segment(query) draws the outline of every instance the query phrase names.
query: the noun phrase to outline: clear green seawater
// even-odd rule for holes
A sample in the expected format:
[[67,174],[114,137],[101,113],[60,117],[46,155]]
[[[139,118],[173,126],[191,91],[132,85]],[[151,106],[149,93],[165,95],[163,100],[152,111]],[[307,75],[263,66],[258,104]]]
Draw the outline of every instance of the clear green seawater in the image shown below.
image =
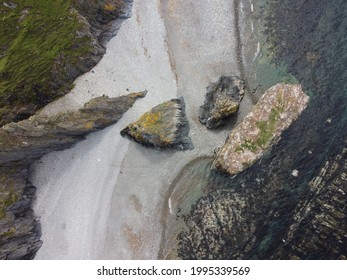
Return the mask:
[[[175,204],[182,204],[184,213],[189,213],[189,203],[195,203],[199,197],[220,188],[242,193],[251,193],[255,196],[266,196],[266,192],[275,190],[276,199],[265,205],[254,205],[254,208],[263,208],[263,212],[276,212],[280,214],[275,217],[270,215],[261,221],[262,225],[257,233],[259,237],[258,244],[247,258],[269,258],[274,247],[281,242],[281,235],[289,228],[293,211],[299,202],[308,196],[308,182],[316,176],[326,161],[332,159],[346,146],[347,134],[347,11],[347,2],[343,0],[326,1],[322,0],[263,0],[257,2],[252,17],[258,38],[261,43],[262,49],[256,60],[245,58],[245,69],[250,89],[255,89],[256,85],[261,85],[260,90],[254,92],[255,99],[271,85],[281,81],[299,82],[311,97],[309,106],[292,126],[282,134],[280,142],[275,146],[257,163],[234,178],[227,178],[208,171],[212,160],[204,159],[196,160],[185,169],[185,175],[176,180],[172,189],[189,189],[188,195],[179,197]],[[170,229],[176,226],[176,232],[185,228],[180,212],[175,222],[171,219]],[[299,170],[299,177],[291,176],[293,170]],[[311,258],[329,257],[329,256],[311,256]],[[266,199],[259,199],[259,203],[266,201]],[[186,174],[191,171],[192,177]],[[250,1],[240,1],[245,3]]]

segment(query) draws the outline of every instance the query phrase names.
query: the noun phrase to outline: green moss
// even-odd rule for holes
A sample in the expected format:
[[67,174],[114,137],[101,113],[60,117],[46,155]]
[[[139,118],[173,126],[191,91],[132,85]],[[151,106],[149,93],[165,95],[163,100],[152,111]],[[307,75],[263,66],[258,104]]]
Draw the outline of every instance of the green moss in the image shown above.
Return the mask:
[[273,133],[275,132],[277,123],[280,118],[280,114],[282,113],[284,109],[282,104],[280,102],[278,107],[272,108],[269,117],[270,118],[266,121],[258,121],[256,124],[260,130],[260,132],[256,141],[256,143],[259,147],[266,148],[270,143],[273,137]]
[[12,188],[9,192],[5,193],[0,193],[0,219],[4,218],[6,214],[6,209],[18,200],[19,196],[18,195]]
[[0,106],[0,119],[2,119],[2,117],[4,114],[5,112],[6,114],[6,108],[3,107],[2,109]]
[[13,237],[16,233],[16,228],[14,227],[10,227],[7,231],[0,233],[0,240],[3,239],[5,239]]
[[248,150],[252,152],[256,152],[259,148],[262,149],[266,149],[273,139],[273,135],[276,129],[277,124],[280,118],[281,113],[283,113],[284,109],[284,102],[282,98],[282,94],[280,92],[277,96],[277,105],[272,108],[270,112],[268,120],[261,121],[255,122],[260,131],[258,135],[256,140],[254,141],[248,139],[234,150],[237,152],[243,152],[244,150]]
[[240,146],[242,145],[238,146],[235,148],[235,152],[242,152],[245,150]]
[[7,196],[4,201],[4,206],[7,207],[8,207],[14,203],[18,200],[18,196],[12,189]]
[[234,150],[237,152],[243,152],[245,150],[249,150],[253,152],[256,152],[258,148],[256,144],[250,140],[245,140],[245,142],[243,143]]
[[168,101],[161,104],[157,106],[148,112],[142,115],[138,121],[134,124],[130,126],[130,130],[133,136],[138,140],[143,141],[143,133],[154,135],[158,136],[158,141],[170,143],[173,140],[169,138],[170,132],[170,125],[166,122],[177,112],[169,107],[172,106],[172,101]]
[[0,220],[4,218],[6,215],[6,209],[4,207],[0,206]]
[[76,36],[76,31],[83,27],[76,15],[70,8],[71,4],[69,0],[12,0],[17,6],[14,10],[1,5],[0,6],[0,108],[6,108],[10,106],[31,102],[38,103],[52,100],[58,93],[67,90],[72,82],[67,80],[66,63],[73,64],[83,55],[90,51],[89,37],[82,37]]

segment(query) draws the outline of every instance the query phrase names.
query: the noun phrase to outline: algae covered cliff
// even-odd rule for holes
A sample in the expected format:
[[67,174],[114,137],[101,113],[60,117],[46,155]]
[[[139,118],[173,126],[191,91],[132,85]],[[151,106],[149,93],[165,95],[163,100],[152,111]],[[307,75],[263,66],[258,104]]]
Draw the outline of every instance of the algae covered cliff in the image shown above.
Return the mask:
[[56,98],[65,94],[72,88],[74,79],[92,68],[102,57],[105,52],[105,43],[116,31],[120,23],[114,20],[129,17],[130,0],[96,1],[71,0],[67,1],[58,0],[42,1],[12,0],[0,3],[1,26],[0,31],[0,126],[13,121],[19,121],[32,115],[39,109]]

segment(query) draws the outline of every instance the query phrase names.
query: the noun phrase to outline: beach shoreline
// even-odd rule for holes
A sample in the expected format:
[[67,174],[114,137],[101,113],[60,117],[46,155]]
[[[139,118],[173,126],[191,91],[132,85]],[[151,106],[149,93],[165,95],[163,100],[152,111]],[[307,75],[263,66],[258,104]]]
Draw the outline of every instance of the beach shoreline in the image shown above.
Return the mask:
[[[113,97],[132,91],[148,90],[148,95],[133,106],[116,125],[91,135],[71,149],[47,155],[33,165],[31,181],[37,188],[37,200],[33,208],[41,221],[43,246],[37,254],[36,259],[155,259],[159,253],[163,227],[161,214],[168,205],[165,200],[167,189],[180,171],[187,163],[201,156],[210,156],[215,148],[223,144],[232,127],[214,131],[208,130],[198,122],[197,112],[205,97],[206,87],[212,82],[216,82],[221,75],[240,74],[235,36],[234,5],[228,1],[189,1],[169,0],[148,2],[134,1],[132,17],[124,22],[117,35],[107,44],[107,52],[101,62],[91,71],[77,79],[75,87],[68,95],[44,108],[40,114],[53,114],[62,110],[76,109],[89,99],[104,94]],[[161,151],[144,147],[121,137],[119,131],[143,113],[158,104],[178,96],[184,96],[190,127],[190,133],[195,149],[191,151]],[[237,122],[244,117],[252,106],[252,100],[246,95],[241,104]]]

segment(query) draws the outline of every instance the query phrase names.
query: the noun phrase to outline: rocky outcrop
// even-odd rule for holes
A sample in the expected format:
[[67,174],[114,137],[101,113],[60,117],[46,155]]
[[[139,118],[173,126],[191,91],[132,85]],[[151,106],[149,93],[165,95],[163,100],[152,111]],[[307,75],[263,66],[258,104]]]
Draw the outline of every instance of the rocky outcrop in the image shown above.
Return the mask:
[[36,115],[17,123],[11,123],[0,128],[0,259],[30,259],[34,257],[36,252],[41,247],[39,224],[35,217],[31,207],[35,192],[35,188],[28,181],[28,167],[31,162],[47,153],[68,148],[85,137],[89,133],[106,127],[117,122],[122,116],[134,103],[137,99],[145,96],[146,92],[140,92],[114,98],[104,96],[95,98],[86,103],[79,111],[59,114],[54,116]]
[[266,150],[278,140],[282,132],[286,129],[295,121],[302,111],[306,108],[309,98],[302,90],[300,85],[278,84],[266,91],[259,101],[255,106],[250,114],[246,116],[242,122],[232,131],[222,148],[218,151],[213,165],[218,169],[229,174],[233,175],[238,173],[250,166],[264,154]]
[[102,46],[105,47],[106,43],[113,37],[120,27],[121,19],[125,19],[131,17],[131,8],[133,0],[101,0],[97,1],[81,0],[73,0],[73,7],[88,21],[90,26],[90,30],[93,35]]
[[347,148],[344,148],[340,154],[330,161],[326,161],[319,174],[308,183],[309,190],[309,199],[301,201],[294,210],[293,223],[288,230],[283,236],[284,241],[276,249],[271,258],[274,259],[304,259],[313,254],[316,258],[325,259],[329,256],[329,259],[340,259],[347,260],[347,251],[346,247],[347,241],[347,229],[346,222],[347,216],[346,211],[347,189]]
[[62,3],[53,3],[47,7],[44,1],[30,1],[16,0],[14,6],[0,4],[0,13],[3,17],[0,26],[1,31],[0,42],[0,56],[2,64],[0,71],[0,126],[12,122],[16,122],[27,118],[48,103],[70,91],[76,78],[82,74],[92,69],[101,59],[106,51],[105,45],[111,37],[115,35],[119,28],[123,19],[128,18],[131,14],[132,0],[104,0],[94,1],[80,0],[66,1]]
[[0,167],[0,259],[32,259],[37,251],[41,246],[40,235],[41,237],[40,226],[31,208],[31,205],[35,195],[35,188],[27,181],[28,169],[26,166],[18,166],[14,163],[12,166]]
[[[347,259],[347,233],[345,204],[347,192],[347,148],[344,149],[334,158],[325,162],[318,175],[308,182],[307,189],[295,198],[289,195],[277,183],[271,182],[260,187],[255,188],[250,185],[239,187],[229,179],[229,188],[211,192],[200,199],[191,207],[190,213],[185,213],[182,218],[177,214],[180,232],[175,236],[176,240],[168,242],[171,246],[165,253],[164,257],[170,259],[278,259]],[[296,205],[293,209],[292,203]]]
[[[347,168],[347,131],[345,82],[347,77],[343,60],[345,50],[340,42],[345,41],[346,20],[344,14],[344,0],[338,0],[328,4],[323,0],[314,0],[284,1],[270,0],[259,14],[254,8],[254,16],[267,19],[267,27],[265,31],[271,44],[272,64],[285,65],[290,73],[301,83],[305,92],[311,92],[313,97],[309,105],[300,116],[281,136],[281,140],[264,154],[254,165],[236,176],[225,176],[224,183],[204,177],[207,172],[203,172],[200,179],[194,174],[195,184],[200,185],[200,180],[207,181],[211,191],[190,209],[187,205],[178,204],[176,209],[185,210],[183,217],[178,214],[171,218],[177,222],[168,226],[168,231],[173,232],[175,228],[182,233],[171,238],[172,244],[169,258],[193,259],[198,258],[230,259],[239,257],[243,259],[346,259],[347,251],[347,210],[346,206],[347,184],[346,180]],[[192,182],[186,185],[193,194],[199,188]],[[236,198],[246,204],[233,207]],[[231,249],[221,251],[221,245]],[[223,191],[214,191],[218,187],[222,187]],[[316,28],[317,24],[325,28]],[[241,231],[237,233],[235,227]]]
[[180,232],[174,237],[175,241],[165,241],[171,245],[167,248],[163,257],[167,259],[204,260],[249,259],[252,251],[255,247],[256,241],[257,221],[261,218],[254,216],[252,204],[253,200],[243,194],[233,192],[229,190],[219,190],[211,193],[203,197],[192,206],[190,213],[186,214],[178,219]]
[[83,108],[76,112],[65,113],[49,117],[42,115],[35,115],[26,120],[16,123],[11,123],[0,128],[0,164],[4,164],[15,161],[27,162],[40,157],[48,152],[65,149],[82,139],[89,133],[106,127],[118,121],[125,112],[133,105],[137,98],[144,97],[146,92],[140,92],[138,93],[132,93],[128,95],[112,98],[105,96],[95,98],[85,104]]
[[173,148],[181,150],[190,149],[192,148],[192,144],[188,135],[189,133],[189,124],[185,112],[185,106],[183,98],[175,99],[159,104],[141,116],[139,120],[129,125],[121,131],[122,136],[127,136],[131,139],[146,146],[150,146],[162,149],[167,148]]
[[199,110],[199,119],[201,123],[206,125],[207,128],[212,129],[217,128],[225,124],[231,117],[235,115],[238,110],[241,101],[244,95],[245,89],[245,84],[239,77],[235,76],[222,76],[216,83],[212,83],[211,85],[207,87],[206,99],[204,103]]
[[[189,226],[188,230],[180,232],[178,236],[179,243],[176,249],[177,256],[184,259],[244,259],[245,253],[250,251],[255,242],[254,234],[255,230],[255,220],[249,220],[245,221],[245,217],[249,218],[248,213],[249,201],[243,196],[239,194],[235,194],[227,190],[223,190],[204,197],[192,207],[192,215],[186,220]],[[173,256],[168,255],[169,258]]]

